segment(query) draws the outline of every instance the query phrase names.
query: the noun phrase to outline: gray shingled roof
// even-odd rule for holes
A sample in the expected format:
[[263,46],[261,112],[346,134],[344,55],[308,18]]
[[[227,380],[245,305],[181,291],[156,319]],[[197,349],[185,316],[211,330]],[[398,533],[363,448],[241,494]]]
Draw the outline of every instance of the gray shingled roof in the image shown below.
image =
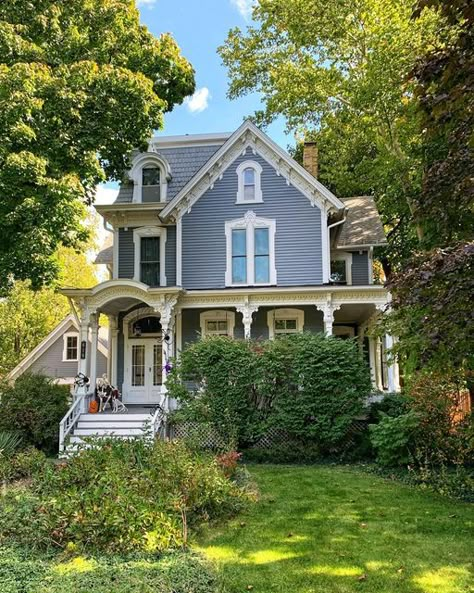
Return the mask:
[[101,251],[98,253],[94,262],[96,264],[113,264],[113,237],[112,233],[109,233],[106,238],[102,247]]
[[373,198],[370,196],[356,196],[358,197],[341,198],[347,208],[346,219],[336,241],[338,248],[386,244],[386,238],[380,216]]
[[[170,201],[198,171],[215,153],[221,147],[221,143],[214,145],[209,145],[190,147],[168,148],[157,151],[170,165],[172,179],[168,182],[167,191],[167,200]],[[133,182],[123,182],[120,187],[115,203],[128,203],[132,202],[133,192]]]

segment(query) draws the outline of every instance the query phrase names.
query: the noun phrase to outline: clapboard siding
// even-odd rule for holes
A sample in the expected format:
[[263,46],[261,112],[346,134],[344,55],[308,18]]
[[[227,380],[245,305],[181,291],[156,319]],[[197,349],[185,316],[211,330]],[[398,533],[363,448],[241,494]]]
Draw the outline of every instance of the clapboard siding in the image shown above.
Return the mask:
[[[64,343],[62,334],[58,339],[53,342],[45,352],[28,368],[28,372],[35,373],[41,373],[54,378],[70,378],[75,377],[78,371],[78,361],[62,361]],[[107,359],[102,352],[98,350],[97,355],[97,377],[107,372]],[[65,333],[74,331],[74,327],[70,327]],[[89,353],[91,348],[91,344],[89,340]],[[87,369],[88,374],[91,369]]]
[[[190,289],[221,288],[225,286],[226,252],[225,221],[243,217],[247,211],[252,210],[259,216],[276,220],[275,252],[277,275],[277,284],[281,286],[322,284],[321,213],[318,207],[313,207],[305,196],[283,178],[260,156],[249,153],[236,159],[225,171],[223,177],[194,204],[190,212],[183,216],[182,240],[183,248],[182,258],[183,286]],[[256,160],[263,168],[261,180],[264,203],[252,204],[235,204],[238,185],[236,169],[240,163],[246,160]]]
[[123,228],[119,228],[119,234],[118,238],[119,242],[119,271],[118,278],[132,279],[134,275],[134,252],[133,229],[129,228],[127,229]]
[[[119,228],[119,278],[133,279],[134,273],[134,256],[133,228],[128,227],[127,229],[123,228]],[[167,226],[166,253],[166,277],[168,286],[172,286],[176,285],[176,226]]]
[[352,257],[352,285],[369,285],[369,260],[367,251],[360,252],[353,252]]
[[[188,344],[190,344],[196,341],[200,338],[201,331],[200,322],[200,314],[209,310],[215,310],[215,308],[209,308],[207,309],[183,309],[182,314],[182,344],[183,348]],[[234,337],[237,339],[243,339],[244,335],[244,329],[242,321],[242,314],[235,312],[235,308],[222,309],[230,311],[235,313],[235,318]]]

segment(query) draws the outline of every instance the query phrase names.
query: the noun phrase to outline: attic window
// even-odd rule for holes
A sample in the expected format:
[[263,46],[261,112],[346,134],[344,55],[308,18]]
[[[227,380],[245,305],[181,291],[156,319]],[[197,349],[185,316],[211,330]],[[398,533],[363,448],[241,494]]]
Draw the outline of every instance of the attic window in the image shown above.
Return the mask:
[[161,174],[159,167],[144,167],[142,170],[142,186],[160,186],[160,182]]
[[236,203],[243,203],[250,204],[259,203],[263,202],[263,198],[261,188],[261,178],[262,168],[258,162],[250,161],[245,161],[239,165],[236,171],[238,176],[238,190]]

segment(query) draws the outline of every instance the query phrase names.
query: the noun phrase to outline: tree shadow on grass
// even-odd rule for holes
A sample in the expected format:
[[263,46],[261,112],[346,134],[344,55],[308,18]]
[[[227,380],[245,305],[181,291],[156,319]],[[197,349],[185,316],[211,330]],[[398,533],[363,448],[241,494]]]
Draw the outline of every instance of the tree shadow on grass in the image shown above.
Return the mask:
[[472,591],[472,527],[474,523],[474,508],[364,474],[339,468],[317,467],[270,467],[252,467],[262,492],[260,502],[244,516],[217,530],[209,530],[201,539],[200,549],[220,567],[229,593],[244,591],[246,586],[252,586],[254,592],[277,593],[292,591],[300,593],[348,593],[360,591],[384,593],[462,593]]

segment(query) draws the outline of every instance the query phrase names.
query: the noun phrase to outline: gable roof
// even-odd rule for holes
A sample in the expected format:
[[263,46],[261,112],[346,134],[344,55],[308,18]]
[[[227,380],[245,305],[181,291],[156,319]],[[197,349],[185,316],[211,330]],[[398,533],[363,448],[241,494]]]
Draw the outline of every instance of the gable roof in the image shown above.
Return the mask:
[[381,246],[387,243],[381,219],[374,200],[372,196],[358,196],[341,199],[346,207],[346,221],[341,225],[341,229],[336,239],[336,248],[343,249],[350,247],[358,247]]
[[182,188],[160,213],[160,218],[164,221],[174,214],[175,218],[199,199],[204,192],[213,185],[227,167],[249,146],[271,164],[276,170],[301,191],[314,203],[329,206],[336,210],[344,209],[344,204],[313,176],[250,121],[246,120]]
[[[52,346],[63,334],[72,329],[79,332],[79,327],[73,314],[69,314],[66,318],[61,321],[27,356],[21,360],[15,368],[11,370],[6,379],[10,381],[14,381],[22,374]],[[103,334],[98,337],[98,349],[104,356],[108,357],[108,346],[106,336]]]

